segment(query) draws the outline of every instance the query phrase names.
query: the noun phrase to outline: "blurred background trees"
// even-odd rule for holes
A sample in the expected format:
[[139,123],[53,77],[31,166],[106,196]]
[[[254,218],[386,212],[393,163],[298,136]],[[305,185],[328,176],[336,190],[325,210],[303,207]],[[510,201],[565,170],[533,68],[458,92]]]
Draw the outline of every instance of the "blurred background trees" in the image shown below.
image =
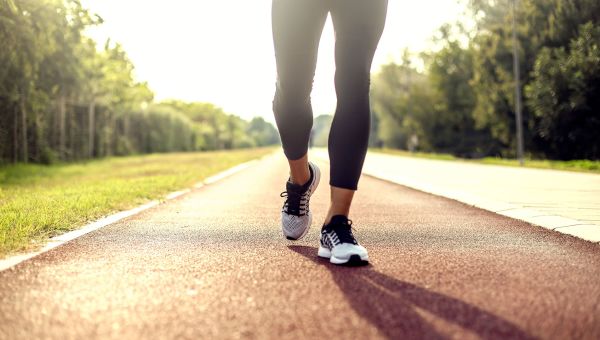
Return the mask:
[[[460,23],[442,26],[436,40],[437,50],[413,56],[406,52],[402,62],[386,65],[373,79],[373,109],[379,124],[373,145],[382,144],[388,147],[450,153],[465,157],[496,156],[515,157],[515,140],[514,84],[512,50],[512,0],[470,0],[468,13],[462,22],[474,22],[474,30],[465,30]],[[523,110],[526,152],[535,157],[558,159],[600,159],[600,2],[593,0],[519,0],[516,12],[517,32],[525,106]],[[417,68],[411,64],[416,59],[425,67]]]
[[[209,103],[189,103],[173,100],[156,103],[148,84],[134,80],[134,66],[121,46],[108,40],[102,48],[82,33],[88,26],[101,24],[103,19],[90,13],[76,0],[0,0],[0,162],[36,162],[45,163],[141,153],[226,149],[270,145],[280,142],[274,126],[260,117],[248,122]],[[400,61],[386,64],[372,78],[372,117],[370,145],[429,152],[449,153],[463,157],[515,157],[515,130],[512,22],[512,0],[463,0],[468,2],[468,10],[459,22],[444,25],[433,39],[435,47],[429,51],[405,51]],[[554,159],[600,159],[600,3],[596,0],[517,0],[515,20],[524,99],[523,113],[526,151],[530,157]],[[311,142],[317,146],[326,146],[332,116],[323,115],[315,118]]]
[[134,66],[120,45],[107,41],[103,49],[96,48],[96,43],[82,34],[86,27],[102,23],[102,18],[90,14],[77,0],[0,0],[0,144],[0,163],[13,162],[33,162],[48,163],[117,155],[159,152],[226,149],[268,145],[278,143],[279,138],[273,126],[261,119],[248,122],[236,116],[227,114],[211,104],[174,102],[153,103],[153,93],[146,83],[135,82]]

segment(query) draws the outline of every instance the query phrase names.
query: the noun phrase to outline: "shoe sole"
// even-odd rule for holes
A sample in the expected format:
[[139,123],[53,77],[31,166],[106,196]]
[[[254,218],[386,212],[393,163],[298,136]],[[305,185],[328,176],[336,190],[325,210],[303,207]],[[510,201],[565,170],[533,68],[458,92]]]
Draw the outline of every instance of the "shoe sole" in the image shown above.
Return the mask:
[[[309,163],[313,165],[314,176],[314,180],[310,187],[311,195],[310,193],[309,199],[311,198],[319,184],[320,180],[320,169],[313,163]],[[289,236],[285,236],[287,240],[294,241],[296,241],[302,239],[308,232],[311,226],[312,222],[312,212],[310,216],[309,214],[309,219],[308,226],[298,238],[294,238]]]
[[333,256],[330,250],[321,246],[320,246],[318,250],[318,256],[320,257],[329,259],[330,263],[338,265],[355,266],[363,266],[368,264],[369,262],[368,256],[362,256],[362,257],[358,254],[353,254],[347,259],[343,259],[337,258]]

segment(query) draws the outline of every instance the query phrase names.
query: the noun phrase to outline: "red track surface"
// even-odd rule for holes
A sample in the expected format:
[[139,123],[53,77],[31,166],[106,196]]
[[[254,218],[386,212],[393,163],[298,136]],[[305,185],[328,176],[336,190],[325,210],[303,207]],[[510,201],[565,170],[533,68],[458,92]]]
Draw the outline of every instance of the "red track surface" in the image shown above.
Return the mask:
[[[283,188],[287,173],[283,158],[268,158],[243,172],[73,241],[0,274],[0,339],[52,338],[56,339],[123,338],[383,338],[497,338],[600,339],[600,246],[403,187],[365,177],[361,181],[352,216],[359,241],[369,249],[372,265],[358,268],[336,267],[316,257],[319,226],[327,207],[328,179],[326,175],[310,206],[315,213],[315,225],[304,240],[292,243],[283,239],[279,225],[279,213],[282,202],[278,194]],[[329,169],[321,164],[325,176]]]

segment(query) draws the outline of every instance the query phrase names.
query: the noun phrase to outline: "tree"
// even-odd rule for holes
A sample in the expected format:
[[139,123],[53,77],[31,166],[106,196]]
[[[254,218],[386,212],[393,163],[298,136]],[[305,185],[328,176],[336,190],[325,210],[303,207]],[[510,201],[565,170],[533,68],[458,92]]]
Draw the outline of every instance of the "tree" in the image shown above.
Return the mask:
[[135,81],[134,66],[121,46],[108,40],[102,48],[96,48],[96,42],[83,35],[85,27],[102,23],[102,19],[90,13],[76,0],[0,0],[0,65],[0,162],[32,161],[50,163],[58,159],[62,161],[136,153],[199,150],[245,147],[272,142],[273,127],[267,122],[250,130],[256,135],[249,136],[247,122],[209,103],[194,103],[172,102],[157,106],[152,103],[154,96],[147,83]]
[[580,26],[578,36],[571,40],[568,49],[564,47],[552,48],[544,47],[537,57],[532,80],[526,89],[528,104],[538,121],[538,137],[545,146],[546,153],[549,157],[563,159],[583,158],[592,159],[600,159],[600,101],[598,95],[600,91],[600,27],[589,22]]
[[[473,63],[473,51],[470,47],[462,47],[459,39],[467,35],[463,31],[458,38],[451,34],[452,29],[451,25],[443,25],[440,30],[440,38],[436,42],[440,49],[435,52],[425,55],[429,85],[433,92],[433,115],[423,122],[426,135],[432,150],[438,152],[451,153],[458,156],[467,157],[477,157],[496,154],[498,150],[493,143],[489,130],[485,128],[478,128],[473,115],[473,111],[476,105],[476,95],[473,87],[470,83],[474,76]],[[458,27],[459,32],[463,29]]]
[[332,123],[333,119],[333,115],[318,115],[314,120],[312,129],[311,134],[311,140],[312,146],[323,147],[327,147],[330,130]]
[[[476,105],[473,113],[478,127],[489,129],[494,139],[502,146],[504,155],[511,157],[514,153],[515,134],[514,93],[514,80],[511,74],[512,68],[510,28],[511,13],[509,0],[470,0],[470,7],[477,24],[477,31],[471,42],[474,53],[474,76],[471,82],[476,94]],[[559,62],[557,58],[549,58],[543,55],[546,48],[569,48],[570,41],[578,36],[580,25],[590,22],[594,27],[598,26],[600,17],[600,2],[593,0],[520,0],[516,15],[522,75],[522,81],[526,88],[533,82],[538,56],[551,63]],[[546,157],[555,157],[556,153],[548,148],[545,128],[541,124],[539,113],[535,113],[536,108],[526,105],[523,112],[526,144],[531,151]],[[576,71],[592,77],[595,70],[584,65]],[[535,103],[526,97],[526,103]],[[546,62],[545,67],[552,66]],[[532,94],[531,90],[525,95]]]
[[273,145],[279,143],[279,136],[277,131],[272,124],[268,123],[261,117],[254,117],[248,124],[246,128],[246,132],[247,136],[253,140],[256,146],[264,146]]
[[378,134],[385,147],[400,148],[406,148],[409,140],[411,136],[419,134],[418,128],[411,117],[412,113],[409,102],[415,84],[426,80],[425,76],[417,72],[411,65],[409,53],[405,49],[402,64],[390,63],[381,67],[381,70],[373,79],[372,93],[373,109],[380,122]]

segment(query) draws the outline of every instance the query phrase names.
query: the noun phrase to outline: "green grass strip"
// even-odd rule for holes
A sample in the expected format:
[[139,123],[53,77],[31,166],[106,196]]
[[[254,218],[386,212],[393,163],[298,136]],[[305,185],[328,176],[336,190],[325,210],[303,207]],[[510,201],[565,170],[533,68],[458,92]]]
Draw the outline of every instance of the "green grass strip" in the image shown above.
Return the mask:
[[[394,149],[385,149],[373,148],[369,151],[379,152],[388,154],[419,158],[439,160],[461,161],[480,164],[484,164],[510,166],[519,167],[519,161],[512,159],[505,159],[492,157],[488,157],[480,159],[467,159],[459,158],[449,154],[424,153],[420,152],[412,152]],[[559,161],[553,160],[540,160],[526,159],[524,162],[524,167],[532,168],[560,170],[593,173],[600,173],[600,161],[584,160]]]
[[102,159],[80,163],[48,166],[27,164],[19,164],[0,167],[0,257],[16,252],[28,250],[37,247],[48,238],[77,228],[89,222],[117,211],[129,209],[148,201],[162,198],[170,192],[188,187],[205,178],[240,163],[263,156],[273,151],[273,147],[256,149],[210,152],[159,154]]

